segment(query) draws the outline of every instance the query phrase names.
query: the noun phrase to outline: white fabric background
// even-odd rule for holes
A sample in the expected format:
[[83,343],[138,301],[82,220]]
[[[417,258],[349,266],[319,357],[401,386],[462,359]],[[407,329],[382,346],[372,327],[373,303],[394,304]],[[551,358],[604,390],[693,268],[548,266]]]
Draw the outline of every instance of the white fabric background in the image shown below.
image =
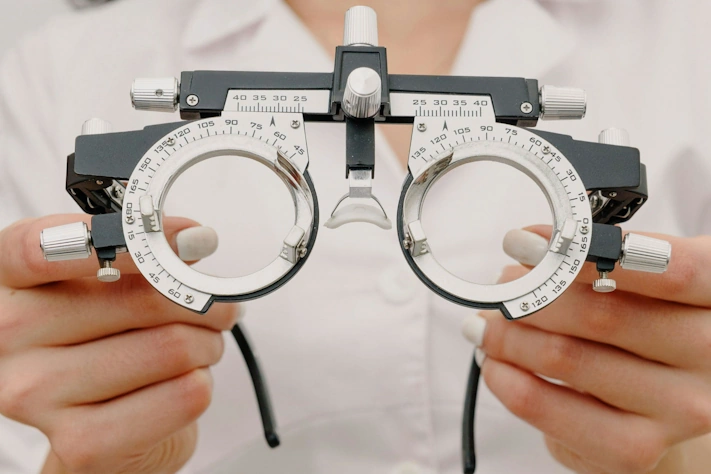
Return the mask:
[[0,0],[0,10],[2,13],[0,16],[0,57],[4,56],[7,50],[14,45],[17,41],[26,31],[35,29],[39,27],[52,17],[73,10],[67,0]]

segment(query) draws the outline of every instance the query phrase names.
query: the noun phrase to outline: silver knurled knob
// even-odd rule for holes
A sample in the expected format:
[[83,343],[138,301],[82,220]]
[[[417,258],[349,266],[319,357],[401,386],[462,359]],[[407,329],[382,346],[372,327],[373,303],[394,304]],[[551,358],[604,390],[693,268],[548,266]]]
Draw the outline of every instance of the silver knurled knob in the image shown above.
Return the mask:
[[116,269],[111,266],[110,262],[105,262],[105,266],[101,268],[97,271],[97,278],[100,282],[104,282],[109,283],[117,281],[120,279],[120,270]]
[[347,46],[378,46],[377,14],[372,8],[364,6],[355,6],[346,11],[345,17],[345,23],[343,44]]
[[666,241],[636,234],[628,233],[624,239],[622,249],[622,256],[620,260],[621,267],[625,269],[656,273],[662,273],[666,271],[671,257],[672,248],[670,243]]
[[584,90],[576,88],[560,87],[545,85],[540,90],[541,119],[550,120],[583,119],[586,113],[586,94]]
[[111,133],[113,129],[112,125],[110,122],[97,118],[93,118],[83,122],[81,134],[84,135],[91,135]]
[[630,140],[629,133],[625,129],[617,128],[608,128],[601,131],[598,137],[598,142],[604,144],[616,145],[621,146],[630,146]]
[[40,239],[40,244],[45,260],[52,262],[88,258],[91,254],[91,239],[89,231],[84,221],[45,229],[41,232]]
[[179,83],[177,78],[139,78],[134,80],[131,89],[131,98],[132,104],[136,110],[156,111],[173,112],[177,109],[179,96]]
[[381,103],[381,79],[377,72],[372,69],[365,67],[361,67],[352,71],[348,77],[343,99],[342,108],[347,115],[357,118],[366,118],[373,117],[379,110]]
[[607,278],[607,273],[602,271],[601,277],[593,282],[593,290],[600,293],[607,293],[612,292],[616,290],[616,281],[613,279]]

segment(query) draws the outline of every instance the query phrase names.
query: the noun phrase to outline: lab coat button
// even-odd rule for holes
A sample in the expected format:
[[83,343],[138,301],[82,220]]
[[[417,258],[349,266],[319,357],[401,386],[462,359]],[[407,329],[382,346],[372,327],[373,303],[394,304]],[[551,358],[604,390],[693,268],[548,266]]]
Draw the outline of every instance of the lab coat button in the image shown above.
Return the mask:
[[397,266],[390,266],[379,277],[377,283],[379,289],[386,301],[395,304],[402,304],[411,300],[417,292],[419,282],[413,273]]

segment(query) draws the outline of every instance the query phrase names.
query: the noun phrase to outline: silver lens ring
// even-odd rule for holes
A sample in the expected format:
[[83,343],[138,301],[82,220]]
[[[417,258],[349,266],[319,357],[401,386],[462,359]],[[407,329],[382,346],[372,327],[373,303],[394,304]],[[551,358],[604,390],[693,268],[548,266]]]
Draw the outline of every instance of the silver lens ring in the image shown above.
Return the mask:
[[[587,256],[592,229],[591,216],[585,188],[571,164],[552,146],[526,130],[518,129],[518,140],[525,140],[530,147],[498,140],[494,136],[500,127],[495,127],[494,133],[488,132],[488,139],[476,139],[443,152],[423,166],[414,177],[409,174],[404,184],[399,204],[397,227],[401,248],[412,269],[425,284],[438,294],[456,303],[477,308],[501,310],[507,318],[513,319],[525,316],[548,305],[561,294],[578,274]],[[547,254],[539,264],[525,276],[512,282],[494,285],[477,284],[460,278],[447,271],[436,259],[428,245],[421,220],[424,201],[433,184],[447,173],[464,164],[478,161],[493,161],[511,166],[523,172],[535,182],[546,196],[552,211],[554,233]],[[536,140],[531,144],[528,135]]]
[[[152,166],[139,170],[149,154],[140,162],[131,178],[124,202],[124,231],[128,249],[141,272],[156,289],[177,303],[200,312],[205,312],[214,301],[241,301],[262,296],[280,287],[300,269],[312,249],[318,226],[318,206],[312,183],[307,173],[274,147],[256,138],[235,133],[216,134],[176,147],[167,160],[147,160]],[[282,253],[266,266],[250,275],[230,278],[217,277],[198,272],[180,260],[171,248],[162,230],[161,210],[171,186],[180,175],[195,164],[217,156],[235,156],[251,159],[268,167],[284,182],[293,200],[295,211],[295,222],[285,239]],[[138,175],[138,187],[132,194],[130,185],[135,182],[134,175]],[[152,174],[146,175],[146,168],[152,170]],[[146,216],[151,210],[155,211],[152,216]]]

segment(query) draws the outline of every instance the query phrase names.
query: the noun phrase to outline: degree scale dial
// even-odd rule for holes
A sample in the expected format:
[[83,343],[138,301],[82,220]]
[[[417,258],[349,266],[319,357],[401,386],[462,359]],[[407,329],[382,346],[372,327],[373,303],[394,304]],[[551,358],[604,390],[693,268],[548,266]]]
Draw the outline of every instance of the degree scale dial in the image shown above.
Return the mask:
[[[141,273],[162,294],[180,305],[198,312],[206,312],[214,300],[239,301],[263,295],[281,286],[296,272],[306,259],[315,239],[318,222],[318,212],[316,198],[307,172],[308,156],[302,115],[286,113],[277,114],[259,113],[232,115],[227,113],[217,117],[191,122],[167,135],[142,157],[128,181],[122,213],[123,230],[128,250]],[[200,273],[181,261],[171,249],[162,230],[161,209],[171,185],[183,171],[202,160],[230,154],[242,158],[250,158],[272,169],[282,180],[290,191],[295,207],[295,223],[284,240],[282,252],[267,266],[252,274],[235,278],[221,278]]]
[[[409,264],[423,282],[440,295],[457,303],[471,307],[499,309],[510,319],[526,316],[548,305],[564,292],[580,271],[588,253],[592,234],[592,217],[586,189],[573,166],[553,145],[526,129],[499,123],[460,117],[416,117],[408,165],[410,173],[403,188],[398,213],[398,232],[402,249]],[[476,161],[495,161],[514,167],[528,175],[539,186],[549,202],[554,219],[554,231],[546,257],[530,273],[516,281],[495,285],[480,285],[456,277],[439,264],[427,243],[426,233],[421,223],[421,214],[424,200],[432,185],[442,176],[460,165]]]

